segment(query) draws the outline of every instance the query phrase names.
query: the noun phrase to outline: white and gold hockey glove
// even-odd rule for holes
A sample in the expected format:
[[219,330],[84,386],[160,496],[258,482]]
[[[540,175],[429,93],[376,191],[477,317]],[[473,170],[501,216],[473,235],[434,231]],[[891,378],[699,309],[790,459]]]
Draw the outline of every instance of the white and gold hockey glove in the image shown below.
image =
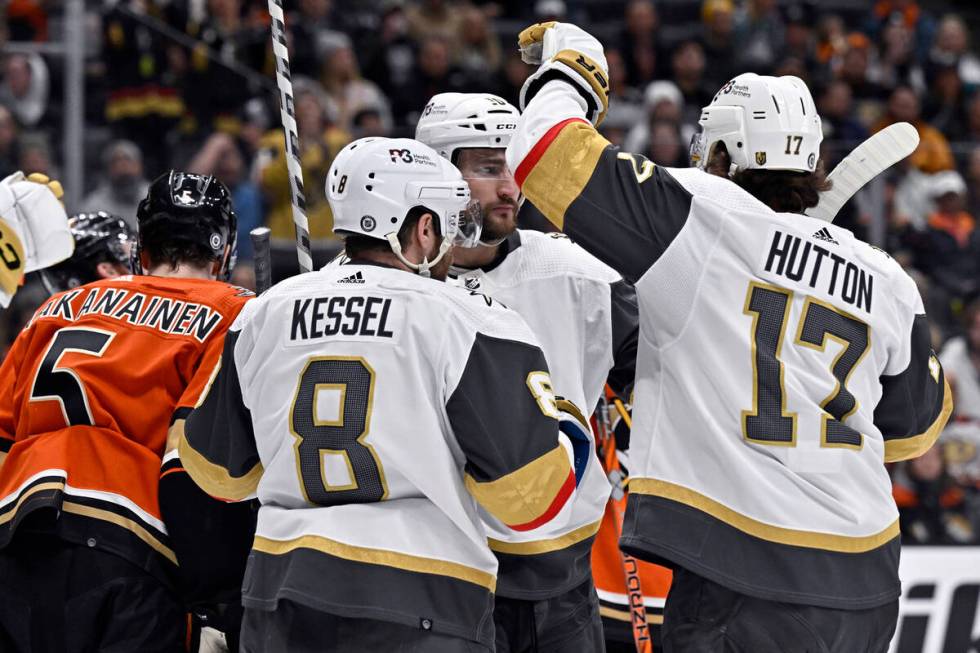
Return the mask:
[[597,127],[607,115],[609,94],[608,67],[602,46],[597,39],[575,25],[551,21],[532,25],[519,34],[519,43],[522,59],[531,65],[540,64],[538,70],[527,79],[520,92],[520,107],[522,111],[535,95],[549,80],[560,79],[569,82],[582,96],[586,103],[586,118]]
[[18,288],[25,273],[48,267],[71,256],[74,249],[74,240],[68,227],[65,209],[60,200],[63,193],[60,183],[40,174],[35,174],[25,177],[20,171],[0,181],[0,306],[7,307]]

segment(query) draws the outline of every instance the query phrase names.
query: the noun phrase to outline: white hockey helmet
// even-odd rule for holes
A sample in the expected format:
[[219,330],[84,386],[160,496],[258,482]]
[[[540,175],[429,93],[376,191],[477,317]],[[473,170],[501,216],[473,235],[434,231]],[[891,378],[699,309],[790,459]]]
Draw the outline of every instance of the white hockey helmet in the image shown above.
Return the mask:
[[822,136],[821,121],[809,90],[802,80],[794,76],[775,77],[744,73],[731,80],[720,89],[708,106],[703,108],[699,121],[702,131],[691,140],[691,164],[704,169],[717,142],[724,142],[735,169],[756,169],[813,172],[817,164]]
[[[334,232],[341,236],[362,235],[387,241],[396,255],[403,263],[423,276],[429,276],[429,271],[453,245],[472,247],[480,239],[480,206],[471,204],[469,188],[457,168],[426,145],[411,139],[372,138],[368,137],[349,143],[335,158],[328,173],[325,190],[333,214]],[[438,222],[443,239],[438,255],[431,261],[425,259],[418,265],[404,259],[397,234],[411,209],[419,206],[427,208]]]
[[449,92],[434,95],[427,104],[418,123],[415,136],[420,141],[435,149],[440,155],[453,162],[456,150],[466,148],[506,148],[516,129],[520,114],[517,108],[498,96],[485,93],[461,93]]

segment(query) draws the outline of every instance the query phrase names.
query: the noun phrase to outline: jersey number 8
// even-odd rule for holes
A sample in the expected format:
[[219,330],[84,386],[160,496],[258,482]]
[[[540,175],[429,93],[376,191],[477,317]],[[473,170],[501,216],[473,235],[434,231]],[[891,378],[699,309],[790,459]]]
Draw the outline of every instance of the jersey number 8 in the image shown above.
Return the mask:
[[[374,371],[362,357],[311,357],[301,375],[290,413],[290,430],[296,438],[295,451],[300,484],[305,498],[310,502],[327,506],[341,504],[384,501],[388,493],[386,481],[380,461],[372,446],[364,441],[369,432],[374,389]],[[317,410],[318,394],[325,391],[336,393],[339,413],[332,419],[322,419]],[[327,473],[327,459],[335,462]]]

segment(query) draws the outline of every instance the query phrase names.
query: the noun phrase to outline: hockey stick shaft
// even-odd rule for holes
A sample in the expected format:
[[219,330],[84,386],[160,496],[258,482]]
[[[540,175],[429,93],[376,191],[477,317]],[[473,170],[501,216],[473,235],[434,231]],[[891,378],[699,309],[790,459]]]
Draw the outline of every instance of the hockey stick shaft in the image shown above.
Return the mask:
[[806,211],[807,215],[832,222],[844,204],[866,184],[897,162],[912,154],[920,144],[917,130],[909,123],[902,122],[890,125],[865,140],[840,162],[828,176],[828,180],[832,182],[832,189],[821,193],[818,205]]
[[268,7],[271,18],[272,45],[276,63],[276,79],[279,92],[280,112],[285,141],[286,161],[289,178],[293,220],[295,225],[297,253],[300,273],[312,271],[312,261],[308,218],[305,211],[306,207],[302,171],[299,155],[299,139],[295,117],[293,96],[285,31],[285,19],[282,6],[282,0],[268,0]]
[[253,246],[254,256],[255,283],[257,294],[262,294],[272,286],[271,263],[270,236],[271,232],[268,227],[259,227],[250,231],[249,235]]
[[[621,561],[625,582],[629,608],[631,628],[637,653],[653,653],[652,640],[650,634],[639,571],[639,565],[634,557],[620,550]],[[617,500],[611,496],[609,500],[609,504],[613,511],[617,539],[621,538],[624,519],[625,515]],[[631,417],[623,402],[618,398],[614,398],[613,403],[616,410],[628,428],[632,429]],[[615,440],[614,435],[610,444],[615,447]]]

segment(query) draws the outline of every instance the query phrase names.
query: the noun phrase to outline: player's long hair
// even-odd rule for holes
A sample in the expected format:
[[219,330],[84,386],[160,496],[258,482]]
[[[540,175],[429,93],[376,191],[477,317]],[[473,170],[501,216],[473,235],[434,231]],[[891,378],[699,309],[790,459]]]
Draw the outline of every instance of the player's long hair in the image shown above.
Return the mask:
[[775,211],[802,214],[806,209],[816,206],[819,201],[819,194],[830,189],[833,183],[828,181],[823,162],[819,161],[814,172],[804,172],[754,169],[739,170],[729,176],[731,159],[723,143],[718,143],[712,151],[707,167],[709,173],[730,178],[735,183]]

